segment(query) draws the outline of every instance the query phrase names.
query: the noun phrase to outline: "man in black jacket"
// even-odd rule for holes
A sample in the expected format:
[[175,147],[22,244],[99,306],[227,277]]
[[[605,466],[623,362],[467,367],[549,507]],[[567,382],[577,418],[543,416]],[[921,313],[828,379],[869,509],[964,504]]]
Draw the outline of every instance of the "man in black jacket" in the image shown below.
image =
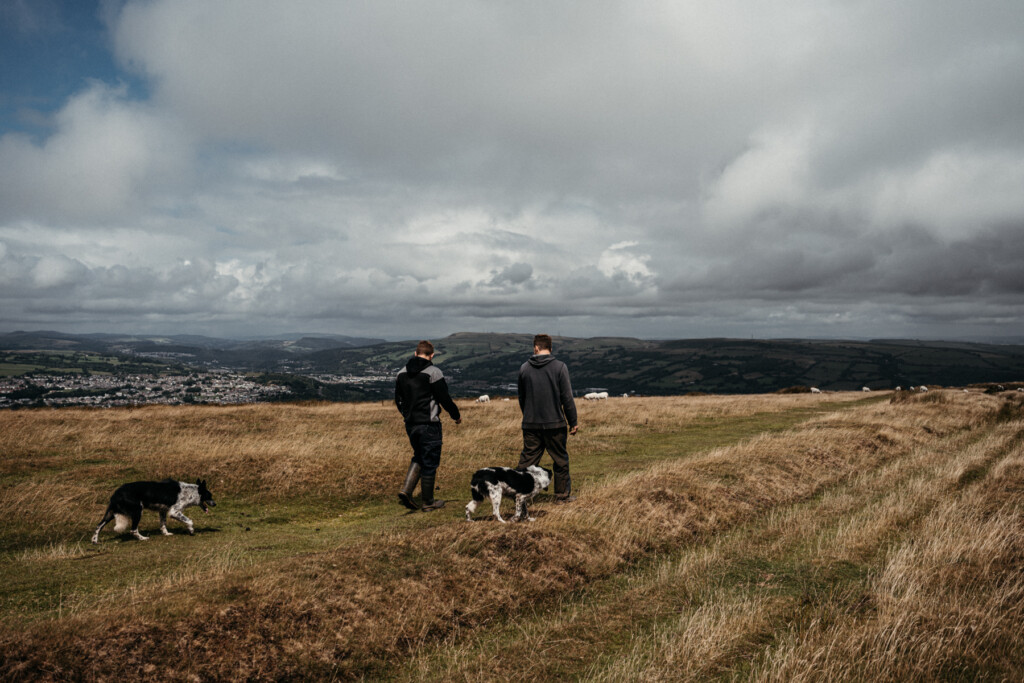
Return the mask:
[[441,370],[431,363],[435,350],[429,341],[419,341],[415,354],[396,378],[395,393],[395,403],[404,418],[407,434],[413,449],[413,455],[405,481],[398,495],[400,502],[412,511],[421,508],[412,498],[417,482],[421,483],[422,511],[430,511],[442,507],[446,501],[433,499],[435,475],[440,462],[442,443],[442,432],[440,418],[441,408],[447,411],[456,424],[461,424],[460,411],[450,396]]
[[552,338],[544,333],[534,337],[534,355],[521,366],[518,377],[518,397],[523,416],[522,428],[524,444],[518,466],[519,470],[538,463],[545,449],[553,460],[555,502],[569,502],[575,500],[571,493],[571,484],[567,446],[567,435],[575,435],[578,430],[577,414],[567,367],[552,355]]

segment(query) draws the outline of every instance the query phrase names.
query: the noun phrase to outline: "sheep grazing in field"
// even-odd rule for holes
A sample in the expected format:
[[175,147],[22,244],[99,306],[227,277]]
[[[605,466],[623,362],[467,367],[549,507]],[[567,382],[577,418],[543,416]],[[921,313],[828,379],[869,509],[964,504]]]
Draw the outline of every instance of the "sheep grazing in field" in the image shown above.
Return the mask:
[[810,393],[815,394],[820,394],[823,392],[817,387],[811,387],[810,389]]
[[918,390],[921,392],[928,392],[929,390],[927,386],[921,385]]
[[865,386],[863,387],[862,388],[862,392],[870,392],[872,391],[869,387]]
[[895,387],[894,391],[898,392],[901,391],[902,391],[902,387],[899,385]]
[[603,392],[590,392],[584,395],[584,400],[601,400],[606,399],[610,396],[607,391]]
[[476,401],[478,403],[486,403],[490,401],[490,399],[489,395],[484,394],[479,396]]

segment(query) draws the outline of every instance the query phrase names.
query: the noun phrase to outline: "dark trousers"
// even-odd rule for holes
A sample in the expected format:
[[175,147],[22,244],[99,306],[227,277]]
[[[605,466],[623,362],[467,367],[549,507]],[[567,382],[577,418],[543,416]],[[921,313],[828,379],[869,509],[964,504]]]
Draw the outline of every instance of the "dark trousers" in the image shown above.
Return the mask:
[[539,463],[542,455],[546,450],[553,462],[554,484],[554,491],[556,495],[568,495],[571,490],[571,483],[567,447],[568,427],[549,429],[523,429],[523,447],[518,466],[519,470]]
[[406,425],[406,429],[414,454],[411,461],[420,465],[421,469],[421,477],[426,478],[434,475],[440,463],[442,444],[442,435],[441,422],[435,423]]

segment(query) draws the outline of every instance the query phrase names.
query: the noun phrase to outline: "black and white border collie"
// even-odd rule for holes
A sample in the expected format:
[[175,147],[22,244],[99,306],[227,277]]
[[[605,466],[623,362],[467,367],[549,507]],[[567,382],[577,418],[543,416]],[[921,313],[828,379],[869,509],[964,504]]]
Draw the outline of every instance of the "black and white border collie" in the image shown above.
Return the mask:
[[504,494],[514,495],[516,507],[514,521],[528,520],[535,521],[528,514],[527,507],[537,493],[549,486],[552,474],[551,470],[534,465],[522,470],[505,467],[493,467],[481,469],[474,473],[470,484],[472,499],[466,506],[466,519],[472,521],[472,514],[485,498],[490,498],[494,517],[501,523],[506,523],[500,514],[500,504]]
[[208,512],[208,508],[216,505],[205,481],[200,479],[194,484],[167,479],[158,482],[142,481],[127,483],[119,487],[114,493],[102,520],[93,534],[92,543],[99,544],[99,534],[105,525],[116,518],[114,530],[120,533],[130,529],[131,535],[140,540],[149,540],[138,531],[143,508],[159,512],[161,524],[160,530],[163,535],[173,535],[168,530],[166,524],[168,516],[185,524],[190,535],[194,534],[193,522],[181,512],[187,507],[199,506],[204,512]]

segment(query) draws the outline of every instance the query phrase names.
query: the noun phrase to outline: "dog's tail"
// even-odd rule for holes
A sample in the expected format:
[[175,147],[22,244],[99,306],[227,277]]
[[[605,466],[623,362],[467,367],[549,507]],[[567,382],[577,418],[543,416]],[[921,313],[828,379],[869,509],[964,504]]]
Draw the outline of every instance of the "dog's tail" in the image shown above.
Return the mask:
[[128,530],[132,521],[129,516],[121,513],[115,513],[115,522],[114,531],[118,533],[122,533]]

